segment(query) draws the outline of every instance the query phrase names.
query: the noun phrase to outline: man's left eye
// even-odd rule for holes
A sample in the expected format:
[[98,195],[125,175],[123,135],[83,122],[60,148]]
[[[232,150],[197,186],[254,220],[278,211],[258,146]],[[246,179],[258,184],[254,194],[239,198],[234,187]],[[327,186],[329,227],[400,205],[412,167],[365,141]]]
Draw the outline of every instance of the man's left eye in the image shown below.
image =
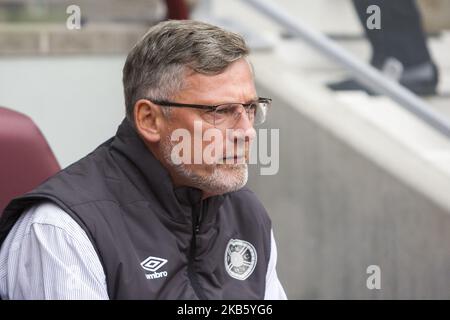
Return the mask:
[[216,113],[226,115],[224,114],[228,114],[234,112],[235,108],[232,106],[227,106],[216,110]]

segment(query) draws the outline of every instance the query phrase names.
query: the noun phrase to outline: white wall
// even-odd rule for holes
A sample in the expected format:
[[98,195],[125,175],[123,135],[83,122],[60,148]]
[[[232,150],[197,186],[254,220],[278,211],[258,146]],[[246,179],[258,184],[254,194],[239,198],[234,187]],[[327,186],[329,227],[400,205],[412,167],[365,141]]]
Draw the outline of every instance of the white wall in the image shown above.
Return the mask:
[[61,166],[64,167],[82,157],[114,134],[117,127],[124,116],[124,107],[122,83],[122,69],[126,56],[114,56],[72,57],[34,57],[0,58],[0,105],[24,113],[32,118],[40,128],[51,146]]

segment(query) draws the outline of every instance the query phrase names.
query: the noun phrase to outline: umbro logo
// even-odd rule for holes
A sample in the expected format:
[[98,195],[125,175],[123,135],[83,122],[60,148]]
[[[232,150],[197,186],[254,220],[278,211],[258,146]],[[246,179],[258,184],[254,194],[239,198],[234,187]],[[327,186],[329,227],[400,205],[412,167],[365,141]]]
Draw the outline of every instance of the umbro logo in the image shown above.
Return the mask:
[[141,266],[146,270],[152,272],[154,272],[161,268],[164,264],[166,264],[168,260],[156,257],[150,256],[148,258],[141,262]]
[[156,271],[160,269],[169,261],[165,259],[152,256],[150,256],[140,263],[142,264],[141,265],[144,270],[152,272],[153,273],[146,273],[145,275],[147,279],[154,279],[163,277],[167,277],[167,271],[157,272]]

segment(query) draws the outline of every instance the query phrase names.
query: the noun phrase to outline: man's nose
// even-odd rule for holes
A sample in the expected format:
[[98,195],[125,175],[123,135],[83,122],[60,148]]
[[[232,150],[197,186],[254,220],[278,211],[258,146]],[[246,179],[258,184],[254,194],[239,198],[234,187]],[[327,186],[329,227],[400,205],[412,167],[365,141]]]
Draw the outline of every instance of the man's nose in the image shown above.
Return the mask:
[[240,114],[236,124],[235,125],[232,129],[232,137],[230,137],[234,140],[244,140],[249,141],[251,142],[256,136],[256,132],[253,125],[253,121],[251,121],[248,114],[244,107],[240,110]]

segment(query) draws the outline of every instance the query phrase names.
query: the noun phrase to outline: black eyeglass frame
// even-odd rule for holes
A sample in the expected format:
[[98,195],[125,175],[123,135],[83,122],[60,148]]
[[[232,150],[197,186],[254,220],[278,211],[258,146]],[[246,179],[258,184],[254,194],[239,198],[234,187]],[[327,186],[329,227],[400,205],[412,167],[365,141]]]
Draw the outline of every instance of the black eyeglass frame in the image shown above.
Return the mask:
[[215,111],[218,107],[225,105],[239,104],[241,105],[246,109],[255,103],[268,103],[269,107],[271,104],[272,100],[273,99],[269,98],[258,97],[258,99],[249,103],[226,103],[215,105],[190,104],[170,102],[171,101],[156,100],[146,97],[142,98],[148,100],[157,105],[165,107],[183,107],[200,109],[207,110]]

